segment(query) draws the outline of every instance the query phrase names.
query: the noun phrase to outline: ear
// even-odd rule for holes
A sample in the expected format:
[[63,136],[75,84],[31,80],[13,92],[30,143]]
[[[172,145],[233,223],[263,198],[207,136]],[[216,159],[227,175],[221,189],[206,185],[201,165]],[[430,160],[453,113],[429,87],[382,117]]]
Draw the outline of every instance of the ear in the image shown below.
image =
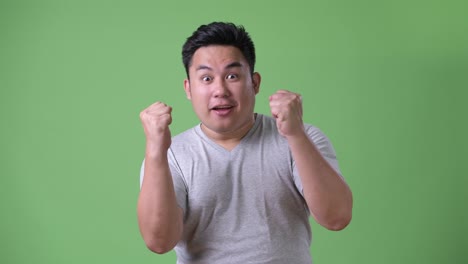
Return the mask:
[[254,72],[256,73],[253,73],[252,77],[253,87],[256,95],[257,94],[258,94],[260,87],[261,80],[261,76],[258,72]]
[[187,79],[185,79],[184,82],[184,88],[186,95],[187,99],[191,100],[191,96],[190,81]]

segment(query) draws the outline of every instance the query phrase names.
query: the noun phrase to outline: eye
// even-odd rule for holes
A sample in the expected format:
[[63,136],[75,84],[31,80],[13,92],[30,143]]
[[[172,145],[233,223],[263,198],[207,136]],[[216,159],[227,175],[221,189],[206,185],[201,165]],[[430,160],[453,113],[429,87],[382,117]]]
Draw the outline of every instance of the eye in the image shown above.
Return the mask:
[[238,75],[236,74],[230,74],[226,76],[226,79],[234,79],[238,78]]
[[203,76],[202,79],[203,82],[208,82],[212,81],[212,78],[209,76]]

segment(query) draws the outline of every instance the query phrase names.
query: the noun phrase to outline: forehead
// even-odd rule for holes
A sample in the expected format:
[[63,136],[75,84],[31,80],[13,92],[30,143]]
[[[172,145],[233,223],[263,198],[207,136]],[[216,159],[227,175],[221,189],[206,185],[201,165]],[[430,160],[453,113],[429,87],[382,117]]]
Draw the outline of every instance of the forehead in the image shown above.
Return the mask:
[[195,69],[202,65],[203,66],[207,66],[211,68],[224,67],[234,62],[238,62],[246,67],[247,62],[241,51],[237,48],[233,46],[213,45],[201,47],[197,49],[192,58],[192,62],[190,66],[191,69]]

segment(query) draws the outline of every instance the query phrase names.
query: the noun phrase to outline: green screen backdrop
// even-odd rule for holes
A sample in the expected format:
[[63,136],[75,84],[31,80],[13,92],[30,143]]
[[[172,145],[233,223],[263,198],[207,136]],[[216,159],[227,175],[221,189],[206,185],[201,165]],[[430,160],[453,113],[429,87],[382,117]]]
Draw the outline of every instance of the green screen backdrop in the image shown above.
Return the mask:
[[261,91],[257,97],[256,111],[269,115],[268,96],[280,89],[287,89],[303,94],[304,120],[321,128],[331,139],[336,149],[342,171],[353,191],[355,202],[353,220],[346,230],[338,232],[328,231],[311,221],[313,232],[312,252],[315,263],[427,263],[467,263],[468,233],[467,157],[468,21],[466,1],[338,1],[170,1],[61,1],[57,0],[29,1],[2,0],[0,8],[0,263],[10,264],[23,263],[175,263],[175,253],[157,255],[146,249],[137,226],[136,205],[139,188],[139,170],[144,154],[144,136],[138,113],[157,99],[173,106],[172,134],[180,133],[198,122],[183,91],[184,72],[180,53],[183,42],[199,25],[215,21],[231,21],[245,26],[256,44],[258,64],[256,69],[263,77]]

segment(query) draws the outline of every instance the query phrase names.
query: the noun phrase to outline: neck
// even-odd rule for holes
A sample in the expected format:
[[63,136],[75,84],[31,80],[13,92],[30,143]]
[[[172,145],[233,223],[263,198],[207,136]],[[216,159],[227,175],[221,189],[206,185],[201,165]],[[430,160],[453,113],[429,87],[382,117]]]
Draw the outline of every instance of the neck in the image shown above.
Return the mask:
[[205,125],[201,124],[201,128],[205,135],[212,140],[227,150],[231,150],[237,146],[245,135],[248,133],[253,126],[256,118],[256,114],[254,114],[251,119],[250,119],[243,125],[237,129],[231,131],[221,132],[214,131],[206,127]]

